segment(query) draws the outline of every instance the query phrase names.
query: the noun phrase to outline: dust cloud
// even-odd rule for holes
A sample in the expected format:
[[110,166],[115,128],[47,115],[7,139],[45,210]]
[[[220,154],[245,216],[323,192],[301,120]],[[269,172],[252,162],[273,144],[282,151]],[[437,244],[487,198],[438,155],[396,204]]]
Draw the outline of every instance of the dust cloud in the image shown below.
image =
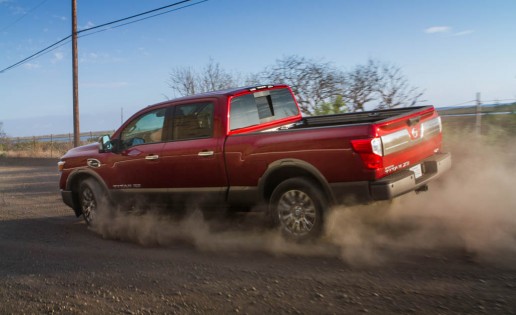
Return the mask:
[[338,256],[352,264],[377,264],[394,257],[401,251],[407,252],[415,249],[432,250],[437,249],[458,248],[477,259],[492,260],[500,258],[502,253],[516,253],[516,148],[507,143],[491,144],[487,139],[465,134],[448,141],[445,150],[453,154],[452,170],[436,181],[430,183],[428,192],[418,194],[410,193],[393,201],[353,207],[336,207],[328,212],[323,238],[315,243],[299,244],[284,240],[277,231],[263,228],[263,221],[257,213],[246,214],[237,219],[212,222],[205,220],[201,212],[194,208],[183,220],[174,220],[170,216],[151,213],[138,214],[118,213],[108,219],[100,217],[97,225],[91,228],[105,238],[133,242],[146,246],[167,246],[178,243],[190,244],[202,250],[215,251],[263,251],[275,254]]
[[428,192],[418,194],[412,193],[402,196],[391,203],[333,209],[329,219],[326,232],[329,239],[340,247],[342,258],[352,262],[378,263],[400,250],[459,248],[475,259],[492,261],[503,259],[504,254],[516,253],[516,148],[508,143],[490,144],[489,139],[463,134],[446,149],[453,154],[452,170],[437,181],[429,184],[430,188]]
[[315,254],[326,255],[326,251],[314,247],[307,251],[307,247],[301,244],[295,244],[284,239],[278,231],[264,227],[265,219],[261,213],[251,213],[241,214],[236,217],[222,218],[206,220],[202,211],[192,206],[187,214],[181,220],[166,214],[158,214],[152,211],[139,214],[118,211],[99,217],[95,225],[90,228],[106,239],[112,239],[137,243],[144,246],[170,246],[176,244],[185,244],[192,245],[196,248],[207,251],[261,251],[278,254],[314,255]]

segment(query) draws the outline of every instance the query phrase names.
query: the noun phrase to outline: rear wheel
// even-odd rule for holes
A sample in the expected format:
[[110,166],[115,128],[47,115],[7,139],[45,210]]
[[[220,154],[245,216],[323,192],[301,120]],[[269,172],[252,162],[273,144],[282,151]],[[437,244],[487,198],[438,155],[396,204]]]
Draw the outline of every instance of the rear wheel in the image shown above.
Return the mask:
[[101,210],[100,209],[107,211],[107,197],[105,193],[98,182],[91,178],[89,178],[81,182],[79,186],[79,197],[80,205],[84,220],[85,220],[88,225],[94,225]]
[[286,180],[279,184],[274,190],[270,199],[270,209],[273,219],[282,232],[287,238],[299,241],[304,241],[317,238],[321,234],[323,227],[324,210],[327,206],[326,198],[317,185],[305,178],[299,177]]

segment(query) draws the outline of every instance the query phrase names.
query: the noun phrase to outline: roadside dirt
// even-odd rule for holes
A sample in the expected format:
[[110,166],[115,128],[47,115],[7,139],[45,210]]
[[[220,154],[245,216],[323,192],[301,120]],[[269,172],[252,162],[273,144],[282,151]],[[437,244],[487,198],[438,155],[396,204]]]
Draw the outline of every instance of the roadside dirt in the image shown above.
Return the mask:
[[238,216],[222,222],[206,222],[196,211],[181,223],[153,215],[121,216],[93,232],[61,202],[57,186],[56,159],[0,159],[0,314],[83,314],[197,314],[440,314],[516,314],[516,205],[513,154],[491,155],[491,165],[485,164],[475,149],[458,144],[454,153],[454,170],[444,180],[434,183],[428,193],[407,195],[390,205],[384,204],[335,210],[329,215],[325,238],[314,244],[299,245],[285,242],[273,232],[261,229],[259,216],[252,214]]

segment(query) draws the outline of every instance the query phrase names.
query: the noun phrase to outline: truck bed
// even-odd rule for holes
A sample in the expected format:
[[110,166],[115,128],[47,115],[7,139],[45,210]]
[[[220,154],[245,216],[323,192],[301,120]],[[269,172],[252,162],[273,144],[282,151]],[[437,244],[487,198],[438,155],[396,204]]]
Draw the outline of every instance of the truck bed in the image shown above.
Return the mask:
[[327,115],[305,117],[299,122],[294,125],[293,128],[318,127],[337,125],[344,125],[379,122],[399,115],[404,115],[411,112],[416,112],[429,106],[420,106],[418,107],[400,108],[396,109],[382,110],[367,111],[355,113],[350,113]]

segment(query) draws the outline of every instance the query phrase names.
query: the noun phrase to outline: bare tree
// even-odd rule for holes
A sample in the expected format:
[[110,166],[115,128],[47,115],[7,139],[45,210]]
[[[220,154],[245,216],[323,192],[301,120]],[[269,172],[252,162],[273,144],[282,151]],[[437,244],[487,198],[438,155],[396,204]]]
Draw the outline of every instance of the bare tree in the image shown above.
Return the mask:
[[190,67],[178,67],[172,70],[169,76],[169,86],[177,93],[182,96],[191,95],[198,93],[202,93],[210,91],[225,89],[236,86],[238,81],[237,76],[226,71],[220,66],[220,64],[212,59],[210,59],[207,65],[200,72],[196,72]]
[[176,92],[181,96],[192,95],[197,92],[197,88],[198,83],[196,82],[197,76],[193,70],[189,67],[177,67],[172,70],[169,76],[169,86]]
[[382,109],[393,108],[403,106],[414,106],[423,94],[418,88],[410,86],[407,79],[403,74],[400,67],[387,63],[371,59],[364,65],[358,65],[353,69],[345,74],[345,81],[343,94],[345,100],[352,111],[363,111],[366,104],[371,104],[376,109]]
[[223,69],[220,64],[211,59],[199,73],[188,67],[177,67],[170,73],[169,86],[178,94],[182,96],[234,87],[241,85],[272,84],[284,83],[291,87],[297,98],[301,111],[306,115],[360,111],[365,111],[366,105],[370,108],[382,109],[416,105],[423,94],[418,88],[410,86],[406,78],[398,66],[371,59],[365,64],[358,65],[347,72],[343,72],[330,63],[320,62],[294,55],[281,58],[260,73],[249,75],[244,79],[240,76]]
[[379,80],[378,73],[378,66],[376,62],[370,59],[365,65],[358,65],[353,69],[345,74],[343,97],[352,112],[359,111],[363,111],[366,104],[375,100],[376,96],[375,94],[377,85]]
[[342,73],[329,63],[318,62],[294,55],[277,60],[273,66],[268,67],[261,74],[261,78],[269,83],[282,83],[287,84],[291,87],[297,98],[301,111],[306,114],[313,114],[319,106],[321,106],[326,102],[330,102],[332,98],[338,95],[341,90],[342,78]]
[[378,109],[387,109],[404,106],[412,106],[416,105],[423,94],[423,92],[416,87],[411,87],[399,67],[388,63],[382,63],[378,69],[378,80],[376,88],[376,93],[378,94],[379,102]]
[[200,82],[199,81],[200,92],[204,92],[225,89],[232,87],[236,85],[235,75],[229,73],[221,68],[220,64],[212,59],[211,58],[207,65],[203,68],[202,72],[199,76]]

